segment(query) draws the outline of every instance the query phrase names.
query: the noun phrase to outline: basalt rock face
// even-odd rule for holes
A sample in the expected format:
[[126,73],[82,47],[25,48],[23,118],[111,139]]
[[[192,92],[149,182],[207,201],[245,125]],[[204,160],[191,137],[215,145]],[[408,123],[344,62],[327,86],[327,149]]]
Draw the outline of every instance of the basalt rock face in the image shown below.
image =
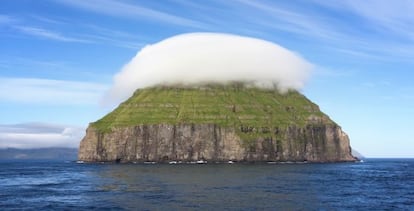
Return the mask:
[[309,125],[304,128],[290,127],[283,131],[275,128],[274,132],[283,133],[281,140],[264,136],[255,140],[248,144],[240,138],[232,128],[223,128],[212,124],[192,125],[172,125],[160,124],[158,125],[142,125],[115,129],[110,133],[102,133],[92,127],[87,129],[87,133],[80,146],[79,155],[79,160],[94,162],[101,161],[138,162],[153,161],[157,162],[176,161],[194,161],[198,160],[221,161],[298,161],[321,162],[352,161],[356,159],[350,155],[349,138],[338,126],[314,125]]
[[[195,161],[200,160],[226,162],[230,160],[251,162],[274,161],[342,162],[356,160],[352,155],[348,137],[339,126],[322,113],[317,106],[298,93],[281,94],[276,91],[264,91],[256,89],[231,86],[227,87],[193,88],[157,88],[148,92],[137,91],[132,98],[122,104],[114,111],[97,122],[90,124],[86,134],[80,145],[78,159],[89,162],[142,162]],[[148,94],[161,95],[165,97],[152,96]],[[204,95],[209,99],[201,100]]]

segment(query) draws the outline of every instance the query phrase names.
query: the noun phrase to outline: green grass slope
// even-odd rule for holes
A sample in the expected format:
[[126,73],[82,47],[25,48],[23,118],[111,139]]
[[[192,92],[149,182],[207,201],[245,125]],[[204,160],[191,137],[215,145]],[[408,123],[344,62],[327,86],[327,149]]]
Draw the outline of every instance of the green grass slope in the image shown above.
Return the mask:
[[205,124],[212,123],[220,126],[240,128],[244,126],[259,128],[273,128],[277,127],[281,128],[291,125],[303,126],[307,123],[310,116],[322,117],[330,122],[329,118],[320,111],[318,106],[313,103],[297,91],[289,91],[283,94],[274,89],[261,89],[237,83],[226,85],[206,85],[198,87],[176,87],[161,86],[137,90],[129,99],[122,103],[113,111],[101,119],[90,125],[102,132],[108,132],[114,128],[146,124],[159,124],[163,123],[172,124]]

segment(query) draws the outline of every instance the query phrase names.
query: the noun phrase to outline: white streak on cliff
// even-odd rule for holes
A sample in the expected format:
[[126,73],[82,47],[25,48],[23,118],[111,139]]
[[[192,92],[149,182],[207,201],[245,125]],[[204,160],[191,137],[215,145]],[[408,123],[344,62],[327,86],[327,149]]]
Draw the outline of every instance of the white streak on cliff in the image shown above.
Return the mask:
[[138,52],[136,56],[115,75],[113,87],[109,91],[104,99],[104,103],[117,103],[131,96],[136,89],[162,84],[178,84],[191,85],[201,83],[225,83],[233,81],[251,82],[263,86],[276,83],[280,90],[295,89],[301,89],[309,75],[312,65],[303,59],[299,55],[273,43],[264,40],[227,34],[211,33],[191,33],[172,37],[145,47]]

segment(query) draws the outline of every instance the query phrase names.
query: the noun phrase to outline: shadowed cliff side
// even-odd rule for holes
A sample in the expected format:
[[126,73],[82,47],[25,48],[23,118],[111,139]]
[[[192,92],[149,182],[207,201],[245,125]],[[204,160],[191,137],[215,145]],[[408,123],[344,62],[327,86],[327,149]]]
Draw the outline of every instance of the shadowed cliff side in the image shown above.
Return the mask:
[[294,161],[329,162],[354,161],[348,137],[337,124],[319,110],[318,106],[296,91],[281,93],[274,89],[261,89],[250,87],[240,83],[225,85],[206,85],[198,87],[155,87],[135,91],[133,96],[99,121],[90,124],[85,137],[81,142],[78,159],[90,162],[108,161],[125,162],[138,162],[153,161],[157,162],[206,160],[211,161]]

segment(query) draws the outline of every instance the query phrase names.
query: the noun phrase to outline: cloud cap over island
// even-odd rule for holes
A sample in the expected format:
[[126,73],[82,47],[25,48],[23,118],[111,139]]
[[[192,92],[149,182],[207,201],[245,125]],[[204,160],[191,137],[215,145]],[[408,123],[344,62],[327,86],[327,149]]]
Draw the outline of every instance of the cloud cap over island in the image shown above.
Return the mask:
[[146,46],[138,52],[136,56],[117,73],[114,78],[114,84],[104,98],[104,103],[108,104],[117,103],[130,97],[135,90],[160,84],[180,84],[189,85],[203,83],[224,83],[236,81],[249,82],[261,86],[267,86],[276,84],[280,90],[295,89],[301,89],[309,76],[312,65],[297,54],[271,42],[259,39],[228,34],[214,33],[189,33],[171,37],[154,44]]

